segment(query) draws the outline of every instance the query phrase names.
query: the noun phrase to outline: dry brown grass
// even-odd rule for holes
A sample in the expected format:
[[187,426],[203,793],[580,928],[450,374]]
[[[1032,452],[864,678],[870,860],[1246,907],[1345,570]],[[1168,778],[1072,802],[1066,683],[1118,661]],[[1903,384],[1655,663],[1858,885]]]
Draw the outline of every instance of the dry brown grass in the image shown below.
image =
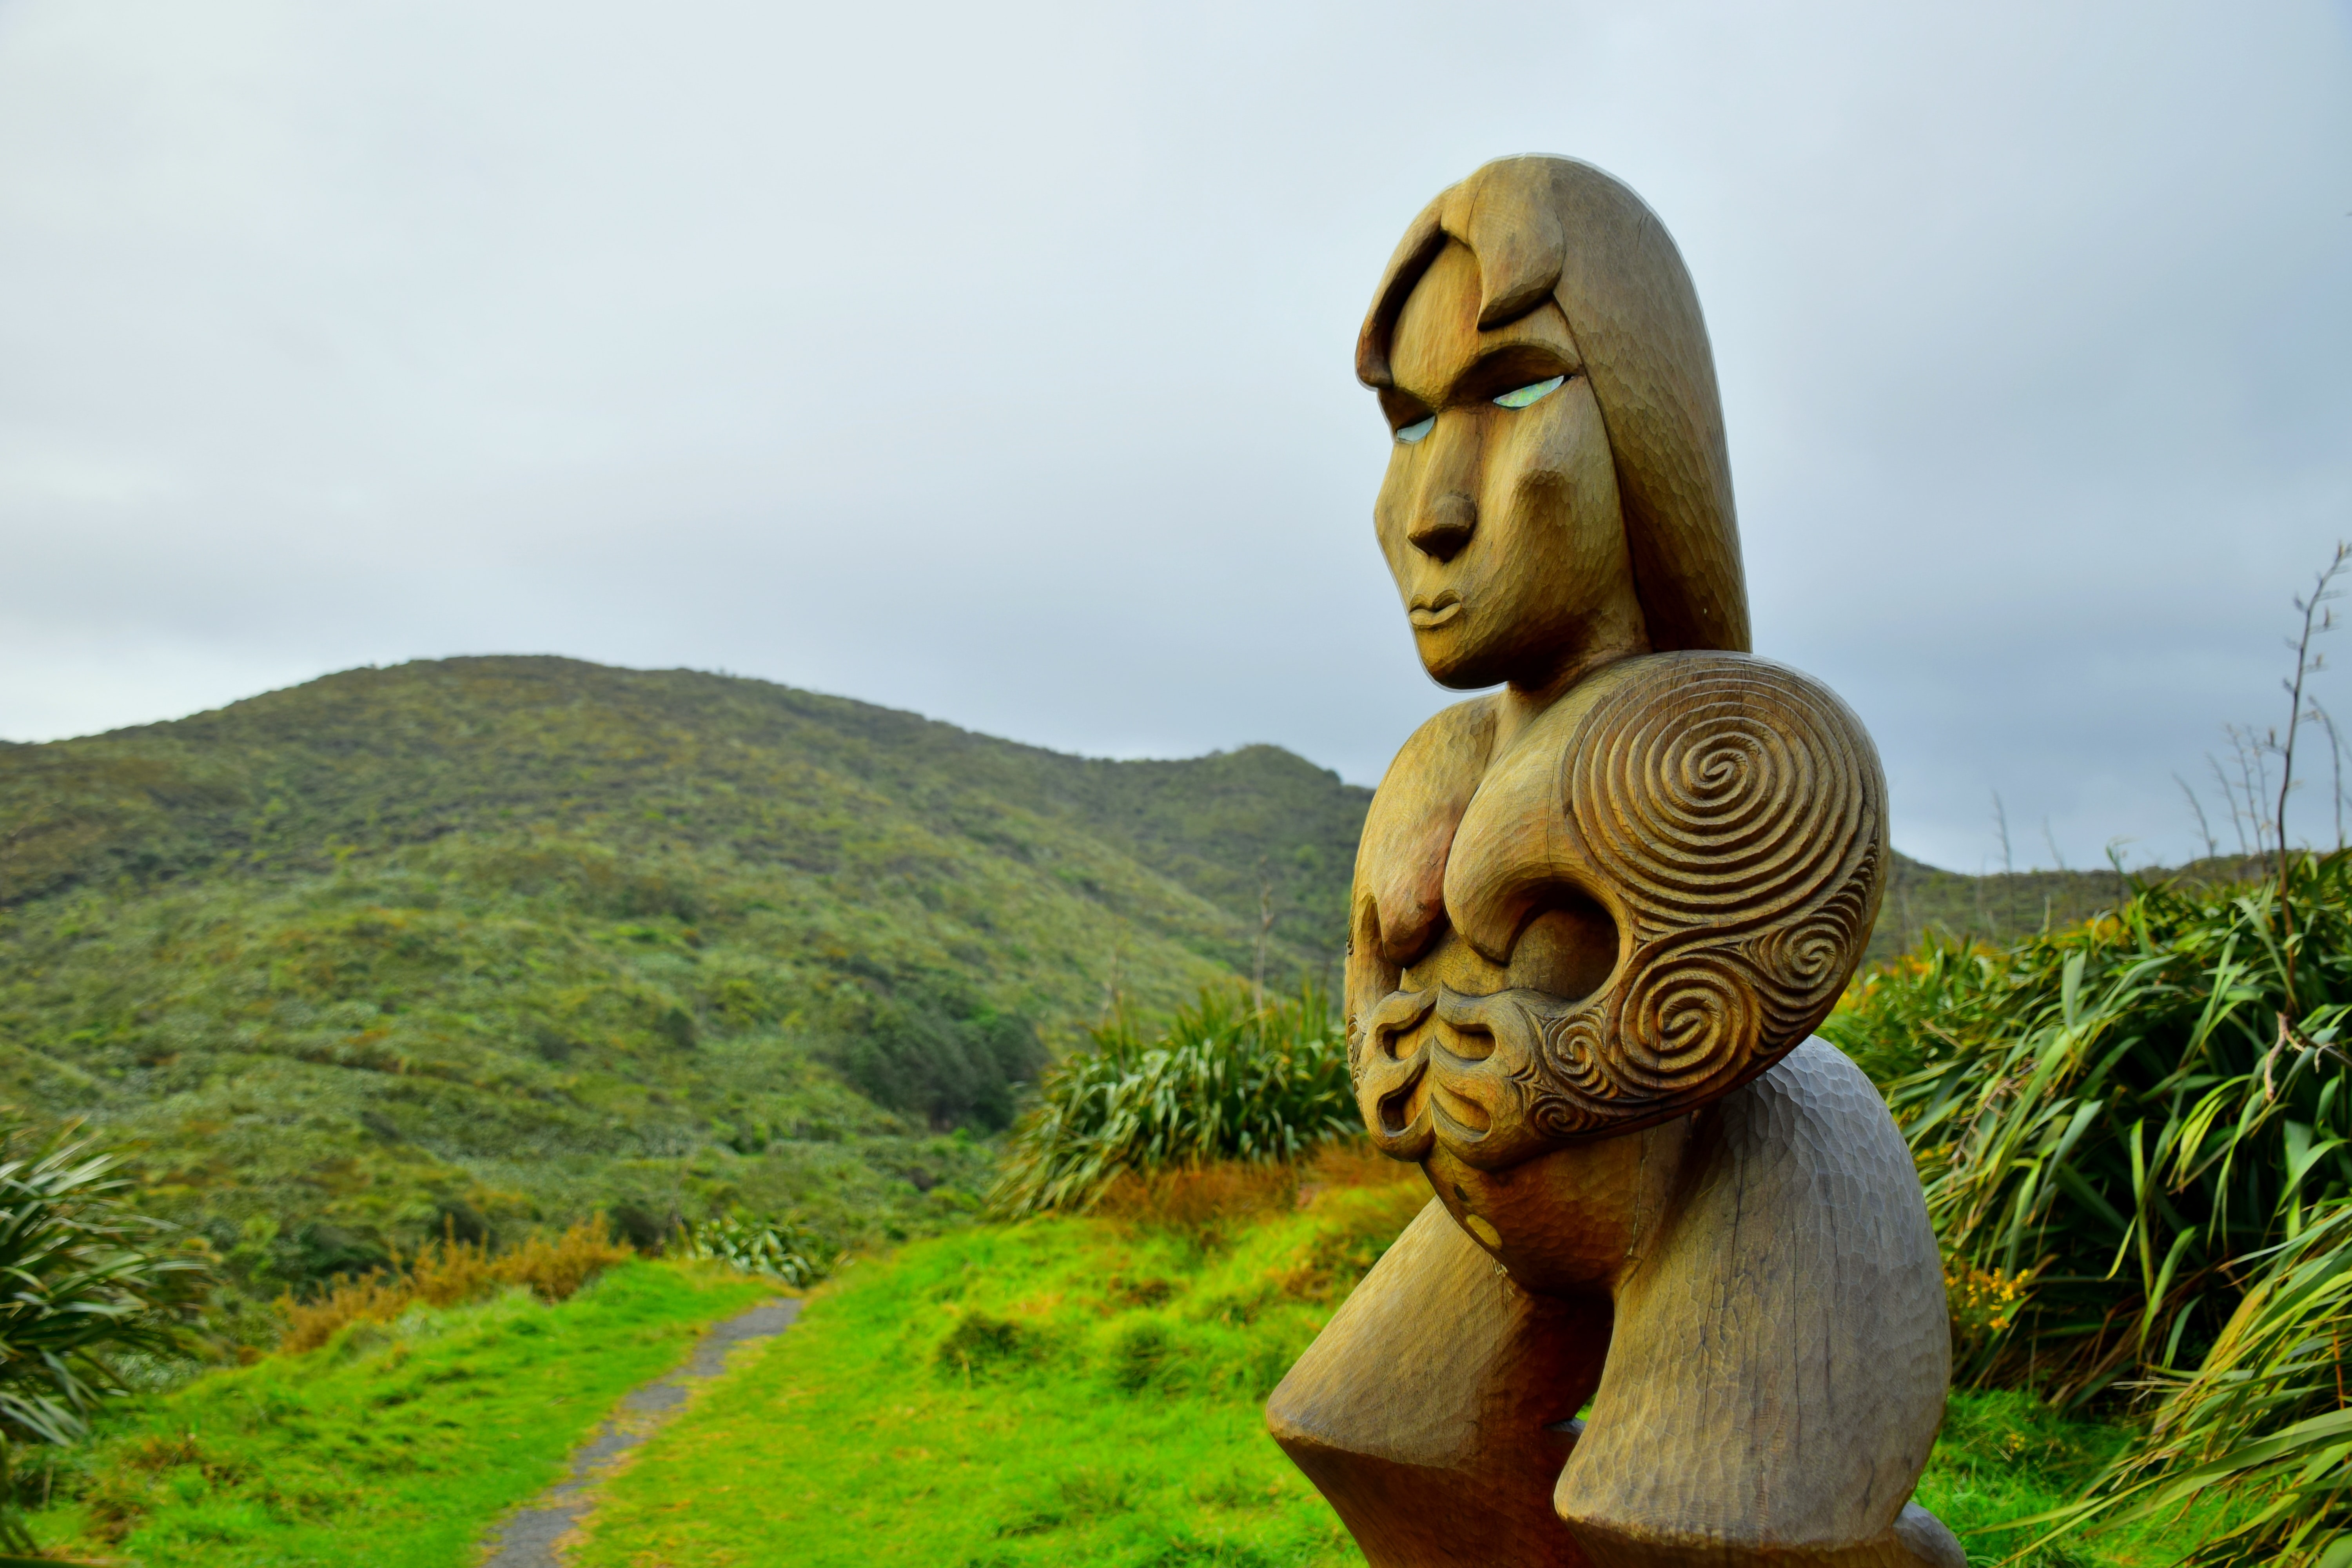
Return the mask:
[[274,1304],[288,1324],[278,1348],[283,1353],[298,1354],[319,1347],[347,1324],[362,1321],[387,1321],[398,1316],[415,1299],[407,1278],[378,1272],[356,1279],[347,1277],[335,1280],[325,1292],[309,1301],[299,1301],[289,1294],[280,1296]]
[[497,1260],[503,1282],[527,1286],[542,1300],[551,1302],[566,1300],[604,1271],[635,1256],[628,1246],[613,1240],[601,1220],[577,1223],[553,1240],[534,1236]]
[[1375,1187],[1420,1179],[1418,1169],[1381,1157],[1365,1139],[1325,1141],[1309,1159],[1296,1163],[1224,1162],[1171,1167],[1149,1173],[1123,1172],[1109,1183],[1092,1210],[1097,1215],[1139,1228],[1170,1229],[1205,1237],[1223,1232],[1234,1222],[1254,1215],[1308,1205],[1321,1191],[1338,1188]]
[[1299,1186],[1299,1168],[1289,1163],[1220,1162],[1194,1166],[1175,1166],[1147,1173],[1122,1172],[1107,1185],[1093,1209],[1097,1215],[1136,1228],[1173,1230],[1198,1235],[1222,1230],[1232,1222],[1252,1215],[1295,1206]]
[[634,1256],[630,1248],[611,1239],[601,1218],[579,1221],[555,1239],[534,1237],[506,1253],[492,1255],[486,1245],[447,1239],[425,1244],[403,1269],[396,1254],[394,1269],[336,1280],[325,1293],[307,1302],[282,1295],[275,1304],[288,1324],[279,1350],[293,1355],[321,1346],[345,1325],[361,1321],[390,1322],[415,1303],[443,1308],[483,1299],[510,1286],[524,1286],[548,1303],[566,1300],[604,1270]]
[[1302,1207],[1311,1205],[1317,1193],[1328,1189],[1381,1187],[1406,1182],[1421,1183],[1420,1168],[1391,1159],[1380,1153],[1367,1138],[1331,1139],[1318,1146],[1317,1152],[1302,1171],[1299,1200]]

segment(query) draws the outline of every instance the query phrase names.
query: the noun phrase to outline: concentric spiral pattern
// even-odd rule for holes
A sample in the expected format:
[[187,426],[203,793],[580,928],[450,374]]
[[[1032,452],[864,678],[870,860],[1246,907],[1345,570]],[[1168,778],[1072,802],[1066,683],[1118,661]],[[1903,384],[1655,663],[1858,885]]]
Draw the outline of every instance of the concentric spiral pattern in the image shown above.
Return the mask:
[[1828,690],[1791,670],[1742,656],[1688,652],[1631,661],[1576,731],[1562,763],[1565,814],[1594,886],[1632,939],[1610,984],[1541,1021],[1541,1060],[1531,1064],[1528,1116],[1549,1138],[1565,1139],[1654,1121],[1706,1101],[1750,1078],[1800,1043],[1828,1014],[1859,959],[1876,913],[1885,874],[1885,790],[1874,750],[1857,719]]
[[1594,867],[1659,935],[1692,924],[1759,926],[1808,900],[1843,871],[1875,803],[1875,758],[1857,721],[1828,690],[1787,669],[1754,659],[1703,653],[1642,661],[1647,668],[1603,698],[1580,727],[1563,767],[1567,801]]

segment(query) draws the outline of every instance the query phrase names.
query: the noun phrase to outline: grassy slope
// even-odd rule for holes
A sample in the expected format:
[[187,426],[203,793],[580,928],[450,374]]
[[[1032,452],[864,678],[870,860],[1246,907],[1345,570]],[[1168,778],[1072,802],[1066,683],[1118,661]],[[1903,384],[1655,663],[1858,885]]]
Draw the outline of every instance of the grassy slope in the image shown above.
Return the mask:
[[981,1152],[932,1129],[997,1122],[1047,1043],[1098,1013],[1110,980],[1142,1007],[1163,1007],[1252,955],[1262,859],[1277,905],[1274,978],[1327,966],[1366,793],[1270,747],[1176,763],[1116,763],[1065,757],[841,700],[692,672],[628,672],[556,659],[496,658],[352,671],[182,721],[54,745],[0,749],[0,1087],[40,1112],[87,1115],[102,1136],[142,1145],[167,1174],[160,1202],[175,1217],[206,1222],[263,1285],[301,1278],[446,1224],[508,1226],[614,1204],[691,1214],[731,1201],[805,1207],[849,1233],[907,1234],[959,1211],[983,1173]]
[[34,1517],[44,1542],[154,1568],[459,1568],[477,1560],[477,1543],[495,1519],[559,1479],[571,1450],[585,1440],[625,1392],[681,1363],[703,1325],[755,1303],[771,1289],[740,1276],[635,1262],[613,1272],[558,1307],[541,1306],[520,1293],[473,1309],[416,1310],[389,1329],[359,1324],[315,1352],[211,1375],[114,1420],[78,1459],[82,1495]]
[[[1220,1563],[1248,1568],[1361,1562],[1323,1503],[1263,1433],[1261,1401],[1347,1289],[1427,1196],[1417,1177],[1393,1186],[1324,1192],[1309,1209],[1245,1226],[1226,1247],[1200,1248],[1167,1233],[1132,1232],[1105,1221],[1058,1219],[969,1230],[911,1246],[822,1291],[795,1328],[697,1402],[613,1484],[574,1562],[582,1568],[714,1568],[735,1564],[1097,1564],[1137,1568]],[[2016,1394],[1959,1394],[1919,1496],[1990,1561],[2020,1543],[1988,1528],[2065,1501],[2114,1447],[2111,1429],[2055,1419]],[[2133,1537],[2075,1547],[2048,1563],[2151,1564],[2178,1555],[2160,1537]]]
[[857,1269],[819,1297],[788,1337],[698,1402],[613,1488],[578,1565],[795,1563],[826,1564],[1297,1563],[1360,1562],[1319,1498],[1264,1436],[1258,1405],[1353,1281],[1427,1197],[1415,1183],[1326,1193],[1307,1215],[1246,1228],[1230,1249],[1207,1251],[1169,1233],[1126,1234],[1107,1222],[1049,1220],[968,1230]]

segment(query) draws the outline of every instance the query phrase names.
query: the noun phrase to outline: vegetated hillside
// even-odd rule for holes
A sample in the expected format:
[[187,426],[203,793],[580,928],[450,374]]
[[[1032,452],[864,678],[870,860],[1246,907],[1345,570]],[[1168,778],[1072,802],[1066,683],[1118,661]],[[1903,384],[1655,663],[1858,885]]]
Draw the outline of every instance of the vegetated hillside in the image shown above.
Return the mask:
[[986,1153],[961,1131],[1001,1126],[1055,1039],[1099,1016],[1110,994],[1158,1010],[1254,962],[1262,892],[1273,905],[1267,980],[1286,986],[1331,968],[1366,792],[1270,746],[1180,763],[1110,763],[1063,756],[854,702],[728,677],[500,657],[351,671],[184,721],[0,754],[0,1088],[45,1116],[86,1115],[102,1136],[144,1148],[169,1213],[207,1226],[253,1284],[293,1281],[371,1258],[436,1228],[473,1234],[607,1206],[640,1225],[727,1205],[798,1206],[849,1234],[960,1212],[986,1176]]
[[1909,951],[1929,931],[1995,942],[2009,941],[2042,930],[2068,925],[2123,901],[2128,886],[2114,870],[2036,870],[1974,876],[1945,870],[1896,853],[1867,957],[1876,963]]
[[2186,889],[2219,889],[2272,875],[2276,861],[2259,857],[2213,857],[2176,868],[2028,870],[1974,876],[1944,870],[1895,853],[1892,875],[1867,952],[1868,962],[1882,962],[1910,951],[1929,932],[2005,944],[2042,932],[2061,930],[2125,904],[2135,884],[2169,883]]
[[[877,873],[919,884],[923,870],[877,829],[880,816],[1004,854],[1227,963],[1249,959],[1264,890],[1287,957],[1329,958],[1341,942],[1348,877],[1369,793],[1271,745],[1179,762],[1118,762],[1074,757],[965,731],[919,716],[750,679],[690,671],[633,671],[551,658],[478,658],[352,670],[187,719],[51,745],[0,747],[0,903],[17,903],[65,886],[130,879],[142,888],[210,868],[328,870],[346,854],[430,841],[455,832],[575,831],[617,851],[726,847],[740,860],[823,877]],[[1105,848],[1156,876],[1088,864]],[[1192,900],[1137,884],[1171,882]]]

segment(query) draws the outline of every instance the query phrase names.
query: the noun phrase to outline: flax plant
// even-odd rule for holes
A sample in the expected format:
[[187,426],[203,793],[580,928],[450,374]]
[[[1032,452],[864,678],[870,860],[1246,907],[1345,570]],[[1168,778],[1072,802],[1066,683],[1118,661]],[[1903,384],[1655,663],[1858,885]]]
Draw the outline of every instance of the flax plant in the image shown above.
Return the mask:
[[2071,1406],[2142,1371],[2194,1363],[2217,1343],[2260,1268],[2256,1257],[2308,1231],[2334,1200],[2352,1193],[2352,1119],[2340,1041],[2352,993],[2352,856],[2292,856],[2278,880],[2229,891],[2140,887],[2114,913],[2002,950],[1939,940],[1859,982],[1828,1032],[1879,1079],[1920,1164],[1932,1215],[1956,1270],[2022,1281],[2020,1307],[1969,1351],[1957,1371],[1977,1384],[2030,1384]]
[[[184,1348],[184,1335],[212,1278],[207,1258],[171,1244],[163,1226],[137,1215],[129,1205],[132,1184],[115,1157],[72,1138],[72,1126],[43,1144],[31,1145],[22,1126],[0,1123],[0,1142],[11,1157],[0,1158],[0,1552],[27,1552],[35,1544],[16,1510],[11,1479],[15,1449],[27,1444],[69,1445],[84,1436],[100,1400],[127,1391],[120,1362],[123,1354],[168,1354]],[[0,1554],[0,1564],[28,1560]]]
[[2157,1399],[2145,1434],[2077,1504],[2025,1522],[2050,1527],[2044,1542],[2096,1520],[2126,1524],[2218,1502],[2221,1521],[2187,1561],[2216,1568],[2274,1563],[2284,1568],[2340,1568],[2352,1562],[2352,1401],[2347,1400],[2343,1349],[2352,1321],[2352,1202],[2328,1200],[2296,1237],[2247,1261],[2261,1270],[2201,1363],[2190,1370],[2156,1369],[2139,1386]]
[[1148,1033],[1122,1016],[1094,1034],[1094,1049],[1075,1056],[1047,1074],[1035,1106],[1016,1130],[1003,1173],[989,1196],[992,1210],[1008,1217],[1089,1207],[1119,1173],[1213,1162],[1296,1159],[1326,1139],[1359,1131],[1341,1025],[1315,989],[1255,1008],[1247,987],[1206,987],[1192,1007],[1179,1009],[1162,1030]]

